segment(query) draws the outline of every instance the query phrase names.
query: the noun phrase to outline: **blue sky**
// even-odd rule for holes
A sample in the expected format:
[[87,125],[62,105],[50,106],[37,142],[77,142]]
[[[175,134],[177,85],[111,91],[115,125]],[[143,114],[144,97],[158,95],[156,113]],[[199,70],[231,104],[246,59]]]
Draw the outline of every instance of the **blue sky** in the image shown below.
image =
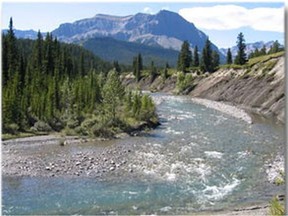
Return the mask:
[[97,14],[126,15],[132,15],[141,12],[154,14],[163,9],[173,11],[178,13],[208,35],[211,41],[219,47],[230,47],[235,45],[237,36],[240,31],[243,32],[247,43],[258,41],[262,41],[279,40],[283,45],[284,41],[284,3],[229,3],[209,2],[211,3],[198,3],[194,2],[190,3],[162,2],[155,3],[147,2],[148,3],[132,2],[121,3],[113,2],[103,3],[97,2],[83,3],[79,2],[69,3],[39,3],[35,2],[29,3],[10,3],[6,2],[2,4],[1,18],[2,28],[7,28],[9,22],[9,18],[13,16],[14,26],[17,29],[26,30],[31,29],[36,30],[41,30],[42,32],[51,31],[58,27],[62,23],[69,22],[73,22],[80,19],[92,17]]

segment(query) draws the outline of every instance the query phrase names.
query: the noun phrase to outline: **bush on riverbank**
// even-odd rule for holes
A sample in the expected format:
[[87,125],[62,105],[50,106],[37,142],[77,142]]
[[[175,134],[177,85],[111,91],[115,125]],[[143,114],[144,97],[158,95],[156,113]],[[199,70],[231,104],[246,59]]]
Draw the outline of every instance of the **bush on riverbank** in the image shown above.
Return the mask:
[[194,78],[192,74],[188,73],[190,74],[185,74],[181,72],[179,72],[177,76],[176,88],[175,90],[176,94],[180,94],[187,90],[190,91],[191,91],[194,85],[193,82]]
[[285,214],[285,212],[283,204],[281,204],[277,198],[278,197],[273,197],[273,198],[270,203],[270,207],[269,212],[271,216],[284,216]]

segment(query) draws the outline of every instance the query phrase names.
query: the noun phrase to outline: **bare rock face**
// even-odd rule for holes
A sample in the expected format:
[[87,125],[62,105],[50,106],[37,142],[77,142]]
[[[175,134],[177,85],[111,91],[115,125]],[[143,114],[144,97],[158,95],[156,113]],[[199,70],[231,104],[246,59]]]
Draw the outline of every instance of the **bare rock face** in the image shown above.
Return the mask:
[[200,80],[195,89],[190,92],[190,95],[197,97],[219,101],[230,102],[250,110],[259,112],[267,116],[276,116],[278,120],[284,122],[285,114],[285,99],[284,60],[284,56],[275,58],[271,58],[266,61],[257,63],[251,67],[246,69],[221,69],[206,78]]

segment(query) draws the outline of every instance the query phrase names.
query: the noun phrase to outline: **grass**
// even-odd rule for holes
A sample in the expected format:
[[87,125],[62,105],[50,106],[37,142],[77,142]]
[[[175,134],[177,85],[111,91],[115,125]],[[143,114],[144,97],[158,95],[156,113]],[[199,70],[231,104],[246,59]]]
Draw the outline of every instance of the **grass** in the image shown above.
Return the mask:
[[2,134],[2,141],[8,140],[11,139],[22,138],[35,136],[40,135],[47,135],[48,133],[43,132],[39,133],[41,132],[36,133],[26,132],[21,132],[17,134]]
[[273,58],[276,58],[284,55],[284,51],[280,51],[282,52],[279,52],[267,55],[257,57],[249,59],[248,63],[247,63],[249,67],[251,67],[260,62],[265,62]]
[[283,203],[282,205],[276,197],[273,197],[271,201],[270,202],[269,214],[272,216],[281,216],[285,214]]
[[220,65],[220,69],[233,69],[238,70],[236,69],[241,69],[245,68],[245,65],[241,65],[231,64],[226,64],[224,65]]

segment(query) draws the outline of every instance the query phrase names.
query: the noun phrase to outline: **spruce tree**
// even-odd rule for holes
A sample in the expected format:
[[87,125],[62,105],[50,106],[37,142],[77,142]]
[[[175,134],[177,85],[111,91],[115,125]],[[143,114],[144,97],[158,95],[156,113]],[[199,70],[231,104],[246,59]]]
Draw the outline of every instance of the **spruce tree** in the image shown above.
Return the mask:
[[179,71],[185,72],[188,67],[190,66],[192,59],[192,54],[190,50],[190,46],[188,41],[184,41],[181,47],[181,50],[178,57],[178,62],[177,67]]
[[168,75],[168,70],[169,66],[167,62],[163,71],[162,76],[164,80],[167,79]]
[[151,80],[151,84],[153,82],[157,75],[157,70],[155,66],[154,65],[154,61],[151,61],[150,72]]
[[193,58],[194,56],[193,65],[195,67],[199,67],[199,60],[198,47],[196,46],[195,45],[194,52]]
[[237,37],[237,45],[238,49],[237,54],[235,58],[234,63],[239,65],[243,65],[247,62],[246,51],[245,53],[246,46],[244,36],[242,32],[240,32]]
[[18,55],[17,42],[14,31],[13,26],[13,20],[11,16],[9,24],[9,28],[7,32],[7,59],[8,71],[3,73],[5,77],[7,72],[7,79],[10,79],[16,72],[18,68],[18,61],[19,63]]
[[280,48],[280,44],[277,39],[276,41],[274,41],[269,51],[269,54],[276,53],[282,50]]
[[215,71],[219,65],[220,63],[220,57],[218,53],[214,50],[212,52],[212,71]]
[[266,55],[267,54],[266,51],[266,46],[265,45],[261,48],[260,53],[261,57],[262,55]]
[[227,51],[226,64],[232,64],[233,60],[232,62],[232,54],[230,49],[229,47]]
[[201,62],[201,69],[204,71],[211,72],[213,71],[212,58],[212,54],[211,43],[209,39],[207,37],[205,44],[205,45],[202,51]]
[[141,77],[141,71],[143,68],[143,63],[141,54],[140,53],[135,57],[133,59],[133,73],[136,78],[137,82],[140,81]]

